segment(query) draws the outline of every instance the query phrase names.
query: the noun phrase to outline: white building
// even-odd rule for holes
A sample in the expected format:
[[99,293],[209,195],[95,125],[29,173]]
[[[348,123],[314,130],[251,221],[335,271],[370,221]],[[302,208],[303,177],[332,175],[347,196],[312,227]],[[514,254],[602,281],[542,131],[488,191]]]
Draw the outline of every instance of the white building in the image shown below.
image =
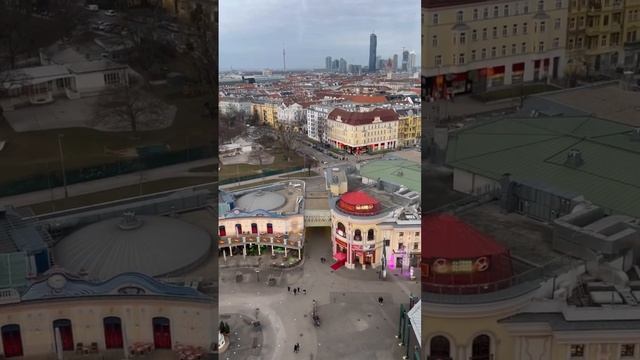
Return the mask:
[[307,128],[307,136],[312,139],[323,143],[326,142],[326,122],[328,115],[333,109],[333,107],[325,105],[312,105],[306,110]]
[[95,95],[107,90],[129,85],[128,66],[104,60],[80,62],[62,65],[47,65],[18,69],[0,74],[0,78],[4,82],[0,83],[0,103],[5,110],[13,110],[17,105],[34,104],[44,104],[54,102],[56,97],[72,99]]
[[252,104],[249,100],[234,98],[222,98],[219,102],[219,109],[222,114],[239,113],[244,114],[248,116],[252,114]]
[[297,126],[304,124],[305,120],[305,111],[301,104],[295,103],[288,105],[284,103],[278,108],[277,115],[277,119],[281,124]]

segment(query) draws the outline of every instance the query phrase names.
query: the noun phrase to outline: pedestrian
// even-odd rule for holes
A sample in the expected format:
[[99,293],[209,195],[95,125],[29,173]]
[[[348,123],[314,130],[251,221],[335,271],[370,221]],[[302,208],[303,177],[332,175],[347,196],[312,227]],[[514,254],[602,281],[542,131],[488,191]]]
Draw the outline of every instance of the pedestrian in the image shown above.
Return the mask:
[[294,353],[297,353],[298,351],[298,344],[294,344]]
[[297,290],[295,287],[293,290],[294,295],[297,295]]
[[298,294],[299,292],[300,294],[301,289],[300,291],[300,287],[297,287]]
[[298,343],[296,343],[296,352],[299,352],[300,350],[300,344]]
[[383,297],[379,297],[378,300],[380,305],[383,305]]
[[307,293],[306,289],[303,289],[303,294],[306,295]]
[[288,289],[289,294],[291,291],[291,287],[290,286],[287,287]]

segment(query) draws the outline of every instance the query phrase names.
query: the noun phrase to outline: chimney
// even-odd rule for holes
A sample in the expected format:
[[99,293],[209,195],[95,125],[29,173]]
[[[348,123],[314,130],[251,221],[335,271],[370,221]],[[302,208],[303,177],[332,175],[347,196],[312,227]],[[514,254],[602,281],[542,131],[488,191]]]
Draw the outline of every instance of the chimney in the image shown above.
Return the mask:
[[567,154],[567,158],[564,164],[573,167],[578,167],[584,164],[584,162],[581,151],[578,149],[571,149]]

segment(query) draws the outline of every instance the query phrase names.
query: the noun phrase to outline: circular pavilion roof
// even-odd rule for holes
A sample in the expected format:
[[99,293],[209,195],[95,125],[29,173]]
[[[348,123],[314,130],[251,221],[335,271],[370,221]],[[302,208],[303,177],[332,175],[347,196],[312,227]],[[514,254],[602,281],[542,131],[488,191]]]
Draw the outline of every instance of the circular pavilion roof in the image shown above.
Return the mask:
[[337,202],[337,207],[342,211],[349,214],[366,216],[375,215],[380,212],[380,205],[379,201],[363,191],[355,191],[343,194]]
[[209,255],[213,240],[206,231],[183,221],[168,217],[158,216],[135,216],[130,214],[122,218],[114,218],[94,223],[84,227],[61,240],[53,249],[56,264],[74,273],[86,273],[89,277],[99,279],[108,279],[125,272],[137,272],[152,276],[159,276],[175,273],[190,267]]
[[263,210],[268,211],[276,209],[284,205],[286,201],[284,196],[275,192],[258,190],[244,195],[239,198],[236,203],[236,207],[248,212],[258,210]]

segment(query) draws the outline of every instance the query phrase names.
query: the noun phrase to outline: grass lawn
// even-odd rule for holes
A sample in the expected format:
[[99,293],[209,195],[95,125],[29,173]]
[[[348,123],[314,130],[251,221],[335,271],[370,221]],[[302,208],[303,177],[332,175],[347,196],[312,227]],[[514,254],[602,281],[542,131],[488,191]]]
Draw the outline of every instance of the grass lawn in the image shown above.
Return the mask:
[[215,177],[186,177],[182,178],[171,178],[141,183],[143,186],[133,185],[98,192],[90,194],[83,195],[42,203],[29,205],[36,214],[40,214],[85,206],[137,196],[155,193],[179,188],[207,183],[215,181]]
[[551,91],[558,90],[559,88],[555,86],[546,84],[530,84],[523,87],[517,85],[507,88],[487,92],[483,94],[476,95],[472,96],[480,101],[487,102],[518,97],[522,96],[524,93],[524,96],[531,95],[539,93]]
[[294,167],[304,166],[304,158],[294,153],[292,156],[292,160],[288,162],[283,160],[283,151],[277,148],[273,154],[276,158],[274,163],[266,165],[232,164],[234,165],[222,165],[219,174],[220,181],[224,180],[237,178],[248,175],[258,174],[262,171],[279,170]]
[[86,128],[71,128],[18,133],[13,130],[4,118],[0,117],[0,140],[7,140],[5,148],[0,154],[0,184],[60,168],[60,163],[57,136],[62,133],[66,169],[70,169],[119,161],[119,156],[111,153],[106,153],[105,149],[115,150],[155,144],[167,144],[171,150],[179,150],[212,143],[217,137],[217,123],[203,116],[205,97],[191,98],[169,94],[168,90],[160,88],[153,92],[178,108],[173,125],[166,129],[139,133],[135,140],[130,132],[103,132]]

